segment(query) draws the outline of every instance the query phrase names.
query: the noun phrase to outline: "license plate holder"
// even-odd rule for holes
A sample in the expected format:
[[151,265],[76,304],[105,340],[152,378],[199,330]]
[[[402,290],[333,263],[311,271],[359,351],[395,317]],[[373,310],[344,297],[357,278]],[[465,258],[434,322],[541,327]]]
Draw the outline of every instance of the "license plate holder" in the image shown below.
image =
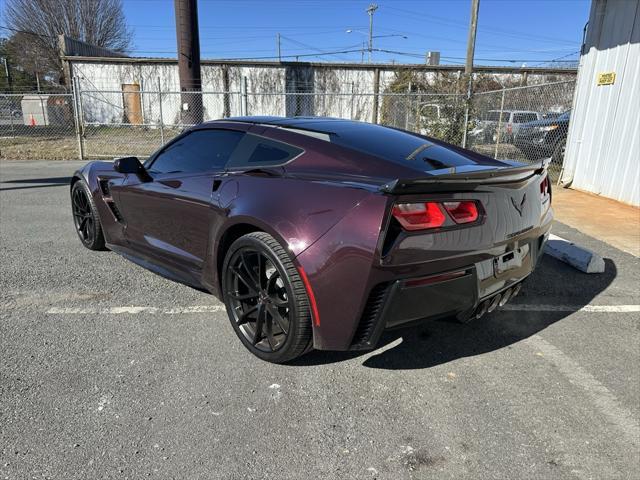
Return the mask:
[[494,274],[499,275],[509,271],[521,268],[529,253],[529,244],[525,244],[517,248],[494,258]]

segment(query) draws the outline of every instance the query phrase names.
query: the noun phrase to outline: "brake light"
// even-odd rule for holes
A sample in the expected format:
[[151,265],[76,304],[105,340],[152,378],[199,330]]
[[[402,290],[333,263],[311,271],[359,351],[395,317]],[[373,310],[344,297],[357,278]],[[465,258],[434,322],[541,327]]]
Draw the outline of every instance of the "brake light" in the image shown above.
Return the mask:
[[434,202],[427,202],[425,203],[412,203],[396,204],[393,208],[392,213],[405,230],[421,230],[441,227],[445,222],[446,217],[438,203]]
[[477,204],[473,201],[460,201],[458,202],[444,202],[443,205],[455,222],[459,224],[464,224],[474,222],[478,219],[479,215]]
[[548,176],[545,176],[541,183],[540,184],[540,195],[542,200],[543,200],[549,195],[550,191],[550,185]]
[[466,224],[475,222],[479,219],[480,213],[477,201],[466,201],[434,202],[408,203],[397,204],[392,208],[392,213],[404,229],[413,231],[437,228],[443,226],[446,221],[447,212],[456,224]]

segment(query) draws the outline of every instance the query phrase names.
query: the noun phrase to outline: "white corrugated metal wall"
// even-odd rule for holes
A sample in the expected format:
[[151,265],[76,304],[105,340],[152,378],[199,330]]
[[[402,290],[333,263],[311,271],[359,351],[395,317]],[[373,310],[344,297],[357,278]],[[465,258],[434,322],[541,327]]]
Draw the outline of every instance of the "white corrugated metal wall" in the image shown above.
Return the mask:
[[[579,70],[566,152],[562,183],[571,187],[591,192],[634,205],[640,205],[640,0],[593,0],[584,51]],[[598,85],[598,73],[615,72],[616,77],[613,85]]]

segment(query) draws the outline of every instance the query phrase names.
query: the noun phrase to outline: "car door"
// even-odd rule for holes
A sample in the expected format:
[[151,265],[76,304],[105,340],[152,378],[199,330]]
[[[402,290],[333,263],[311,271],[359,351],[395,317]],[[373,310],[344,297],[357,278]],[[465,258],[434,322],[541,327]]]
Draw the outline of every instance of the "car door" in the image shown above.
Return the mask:
[[226,164],[244,135],[242,131],[219,129],[197,129],[182,135],[168,145],[150,159],[146,166],[148,178],[129,174],[117,191],[118,205],[126,224],[124,236],[131,248],[146,256],[150,255],[169,263],[176,263],[190,270],[201,270],[207,253],[210,225],[217,209],[211,207],[213,198]]

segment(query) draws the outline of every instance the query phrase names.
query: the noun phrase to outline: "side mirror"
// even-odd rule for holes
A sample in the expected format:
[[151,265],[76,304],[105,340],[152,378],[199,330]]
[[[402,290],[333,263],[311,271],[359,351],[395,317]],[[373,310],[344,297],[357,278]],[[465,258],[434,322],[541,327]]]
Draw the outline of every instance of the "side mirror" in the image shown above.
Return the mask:
[[145,171],[143,166],[140,162],[138,158],[133,156],[129,157],[116,158],[113,165],[113,169],[117,172],[123,174],[143,174]]

